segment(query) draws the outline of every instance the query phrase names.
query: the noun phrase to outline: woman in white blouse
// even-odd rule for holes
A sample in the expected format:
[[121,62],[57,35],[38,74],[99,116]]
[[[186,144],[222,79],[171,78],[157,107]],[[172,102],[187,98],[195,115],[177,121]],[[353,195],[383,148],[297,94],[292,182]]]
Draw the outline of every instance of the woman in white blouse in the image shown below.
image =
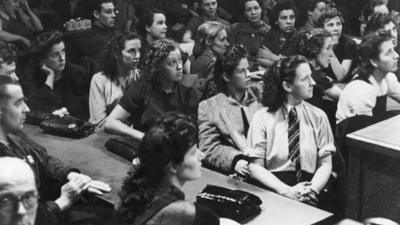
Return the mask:
[[105,47],[102,53],[102,71],[94,75],[91,81],[89,97],[90,119],[88,121],[100,127],[103,125],[107,117],[114,107],[117,104],[127,88],[132,82],[138,80],[140,76],[137,66],[139,62],[140,55],[141,43],[139,36],[136,33],[131,32],[127,33],[117,33]]
[[284,59],[272,68],[272,72],[265,77],[262,103],[265,107],[259,110],[252,119],[248,135],[249,142],[254,152],[254,160],[249,166],[251,177],[273,191],[293,199],[314,205],[318,205],[319,195],[328,182],[332,169],[332,153],[336,151],[332,132],[326,114],[320,109],[304,101],[312,97],[315,83],[311,76],[311,70],[306,57],[296,55]]

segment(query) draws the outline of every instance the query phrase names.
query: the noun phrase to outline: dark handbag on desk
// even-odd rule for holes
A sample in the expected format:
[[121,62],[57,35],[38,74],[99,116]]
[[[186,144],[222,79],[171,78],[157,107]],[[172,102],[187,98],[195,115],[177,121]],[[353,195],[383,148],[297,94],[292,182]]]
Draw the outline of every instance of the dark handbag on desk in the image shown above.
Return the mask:
[[30,111],[26,116],[26,123],[34,125],[40,125],[44,120],[52,118],[53,115],[51,114],[38,111]]
[[207,185],[201,192],[197,194],[196,198],[196,202],[201,205],[206,207],[214,211],[219,217],[223,217],[228,218],[241,222],[245,221],[261,213],[261,208],[260,206],[262,203],[261,199],[257,196],[252,194],[245,191],[237,190],[233,190],[222,187],[211,185]]
[[88,136],[93,133],[95,129],[95,125],[69,115],[65,115],[64,117],[53,116],[50,118],[45,120],[40,124],[40,128],[47,133],[59,136],[75,138],[80,138]]
[[105,144],[105,145],[107,149],[115,154],[120,156],[130,161],[131,161],[136,157],[137,153],[137,149],[139,145],[140,141],[129,137],[124,137],[116,136],[118,137],[113,137],[108,140]]

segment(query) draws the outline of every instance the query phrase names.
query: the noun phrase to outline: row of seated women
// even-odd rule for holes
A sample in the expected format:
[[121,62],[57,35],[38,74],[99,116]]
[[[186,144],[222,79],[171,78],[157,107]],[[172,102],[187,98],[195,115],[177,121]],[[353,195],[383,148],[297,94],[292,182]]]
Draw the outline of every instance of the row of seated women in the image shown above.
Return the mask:
[[[164,120],[164,124],[147,132],[139,148],[139,166],[135,166],[123,184],[121,205],[118,210],[119,220],[129,224],[147,219],[151,225],[155,221],[180,219],[192,221],[190,223],[201,224],[199,220],[207,211],[184,201],[182,193],[179,189],[185,182],[199,177],[199,162],[202,158],[206,166],[227,173],[237,173],[251,178],[253,182],[290,198],[339,213],[343,208],[343,195],[329,185],[333,175],[333,159],[339,153],[335,146],[335,140],[326,113],[306,101],[312,97],[315,84],[309,62],[304,56],[297,55],[285,58],[265,76],[262,96],[256,96],[249,88],[247,52],[241,45],[233,45],[216,61],[215,80],[220,93],[200,103],[198,114],[199,146],[204,155],[196,150],[197,140],[192,135],[196,132],[197,126],[189,128],[178,124],[184,119],[171,117]],[[361,44],[361,59],[365,66],[360,69],[359,79],[352,80],[344,92],[358,92],[358,89],[347,89],[354,85],[362,85],[364,91],[374,92],[374,86],[376,82],[387,88],[384,93],[396,97],[399,93],[400,84],[395,79],[393,73],[397,68],[398,55],[394,52],[391,36],[386,33],[373,33],[365,38]],[[372,115],[373,107],[360,109],[352,106],[362,104],[353,94],[352,98],[339,99],[339,108],[353,111],[354,115]],[[153,209],[172,197],[174,204],[163,207],[150,217],[149,212],[154,213]],[[146,210],[138,206],[140,202],[149,206]],[[175,130],[183,129],[180,133]]]

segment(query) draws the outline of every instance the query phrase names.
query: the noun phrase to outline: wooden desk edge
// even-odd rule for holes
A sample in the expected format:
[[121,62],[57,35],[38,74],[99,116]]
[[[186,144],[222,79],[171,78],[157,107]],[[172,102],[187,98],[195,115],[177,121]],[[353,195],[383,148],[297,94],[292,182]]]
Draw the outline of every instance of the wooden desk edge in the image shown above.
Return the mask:
[[381,154],[392,157],[400,158],[400,151],[399,146],[395,145],[385,142],[370,138],[367,138],[359,135],[355,133],[351,133],[346,136],[346,144],[350,147],[349,150],[350,151],[354,148],[360,149],[364,151],[369,151]]

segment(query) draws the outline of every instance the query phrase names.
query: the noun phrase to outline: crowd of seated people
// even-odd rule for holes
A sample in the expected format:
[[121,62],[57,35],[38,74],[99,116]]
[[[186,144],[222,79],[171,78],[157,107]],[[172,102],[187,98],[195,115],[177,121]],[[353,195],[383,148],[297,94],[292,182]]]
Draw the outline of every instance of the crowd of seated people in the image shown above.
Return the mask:
[[[349,2],[332,0],[229,0],[235,9],[223,8],[223,0],[148,0],[52,0],[46,1],[0,0],[0,156],[24,159],[31,168],[34,179],[24,163],[5,157],[0,167],[13,163],[24,172],[21,176],[30,188],[29,195],[17,200],[37,214],[62,224],[66,219],[59,214],[72,206],[81,192],[87,191],[99,194],[108,189],[107,185],[95,180],[48,154],[45,148],[24,133],[23,124],[34,113],[62,116],[69,115],[96,125],[96,131],[126,136],[142,142],[138,148],[140,165],[135,165],[122,185],[121,204],[117,211],[116,224],[136,224],[146,214],[145,209],[160,196],[173,199],[175,203],[155,212],[149,224],[156,224],[179,210],[182,216],[170,219],[183,219],[189,224],[202,224],[197,215],[208,215],[210,224],[219,224],[212,213],[184,200],[181,188],[184,182],[199,178],[200,161],[208,168],[226,174],[236,174],[246,181],[296,200],[342,215],[344,206],[342,193],[344,189],[332,190],[327,185],[341,180],[332,175],[345,170],[345,163],[340,164],[341,154],[348,160],[344,138],[348,133],[399,113],[386,108],[387,96],[400,103],[399,34],[400,5],[394,0],[374,0]],[[91,27],[67,27],[65,23],[80,19],[91,19]],[[61,182],[57,194],[49,194],[48,178]],[[14,212],[3,203],[0,189],[0,211]],[[179,170],[189,164],[195,168],[188,174]],[[262,82],[262,88],[254,89],[254,82]],[[0,169],[0,177],[10,178]],[[191,78],[192,82],[184,83],[185,78]],[[12,198],[9,204],[15,204],[16,199]],[[149,195],[146,188],[154,191]]]

